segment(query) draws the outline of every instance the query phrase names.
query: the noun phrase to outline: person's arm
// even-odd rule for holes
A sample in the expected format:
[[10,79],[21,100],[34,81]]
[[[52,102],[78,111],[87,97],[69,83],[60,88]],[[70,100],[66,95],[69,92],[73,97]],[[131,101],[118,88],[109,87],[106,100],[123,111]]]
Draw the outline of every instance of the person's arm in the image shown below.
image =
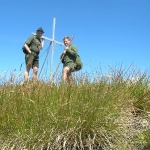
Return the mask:
[[40,49],[43,49],[44,45],[44,40],[46,39],[42,38],[42,40],[41,44],[42,48]]
[[30,53],[31,53],[31,51],[27,44],[25,42],[24,46],[27,52]]

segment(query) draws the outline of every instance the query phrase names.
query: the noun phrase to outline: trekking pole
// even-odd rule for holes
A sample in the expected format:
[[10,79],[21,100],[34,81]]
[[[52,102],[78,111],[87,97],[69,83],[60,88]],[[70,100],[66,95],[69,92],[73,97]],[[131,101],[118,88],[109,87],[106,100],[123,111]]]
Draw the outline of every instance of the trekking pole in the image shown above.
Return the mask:
[[[53,75],[51,79],[51,82],[53,80],[56,73],[63,59],[65,55],[64,52],[57,67],[56,70]],[[73,41],[74,35],[72,35],[71,42]]]
[[43,68],[47,58],[49,53],[51,44],[53,42],[50,42],[49,47],[48,47],[46,56],[41,69],[38,77],[39,78]]

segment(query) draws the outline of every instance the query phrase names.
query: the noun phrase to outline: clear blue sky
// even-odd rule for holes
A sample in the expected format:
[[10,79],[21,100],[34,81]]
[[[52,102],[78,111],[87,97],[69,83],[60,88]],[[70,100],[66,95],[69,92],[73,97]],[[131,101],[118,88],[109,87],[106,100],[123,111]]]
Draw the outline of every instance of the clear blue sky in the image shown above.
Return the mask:
[[[0,72],[7,71],[11,71],[15,69],[19,73],[24,72],[25,66],[25,62],[20,72],[20,66],[24,61],[24,55],[21,49],[24,43],[31,34],[32,32],[36,32],[37,28],[42,27],[45,32],[43,35],[50,38],[52,37],[52,32],[53,18],[56,18],[55,36],[55,40],[62,42],[63,36],[75,36],[72,43],[78,47],[79,55],[81,56],[84,66],[83,71],[93,71],[95,67],[99,66],[105,71],[109,70],[109,66],[115,66],[120,64],[124,66],[130,66],[131,64],[135,64],[137,68],[144,70],[149,70],[150,66],[150,0],[79,0],[40,0],[1,0],[0,19],[0,45],[1,47]],[[60,55],[64,48],[56,44],[54,53],[53,70],[54,72],[59,62]],[[44,61],[46,54],[42,54],[47,50],[50,41],[45,41],[45,45],[40,54],[40,69]],[[49,55],[42,73],[48,72],[50,61],[50,55]],[[59,72],[62,68],[62,64],[59,69]]]

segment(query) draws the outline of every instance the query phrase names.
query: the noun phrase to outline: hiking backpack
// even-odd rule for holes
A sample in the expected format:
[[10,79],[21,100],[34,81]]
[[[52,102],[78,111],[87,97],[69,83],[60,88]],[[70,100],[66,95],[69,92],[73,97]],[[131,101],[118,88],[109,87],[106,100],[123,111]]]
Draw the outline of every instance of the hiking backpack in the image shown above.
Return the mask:
[[28,53],[23,45],[22,50],[24,54],[27,54]]
[[83,64],[79,55],[77,55],[76,58],[76,63],[75,61],[76,65],[75,70],[78,71],[82,69],[83,65]]

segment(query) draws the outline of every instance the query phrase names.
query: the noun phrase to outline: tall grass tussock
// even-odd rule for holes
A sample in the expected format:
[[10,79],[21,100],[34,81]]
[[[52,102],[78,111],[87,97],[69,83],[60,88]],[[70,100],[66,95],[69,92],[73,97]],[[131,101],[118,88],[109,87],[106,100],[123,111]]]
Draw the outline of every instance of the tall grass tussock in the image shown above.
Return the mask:
[[121,67],[117,69],[111,68],[110,73],[106,75],[102,74],[101,71],[96,70],[96,76],[86,73],[81,73],[73,77],[77,80],[71,85],[59,83],[61,77],[58,76],[55,83],[47,82],[40,80],[36,82],[31,81],[27,83],[21,84],[17,80],[14,84],[9,84],[9,80],[1,76],[0,95],[0,150],[7,150],[9,149],[14,150],[78,150],[82,149],[89,150],[146,150],[150,149],[150,81],[148,72],[141,73],[140,71],[131,71],[129,68],[125,70]]

